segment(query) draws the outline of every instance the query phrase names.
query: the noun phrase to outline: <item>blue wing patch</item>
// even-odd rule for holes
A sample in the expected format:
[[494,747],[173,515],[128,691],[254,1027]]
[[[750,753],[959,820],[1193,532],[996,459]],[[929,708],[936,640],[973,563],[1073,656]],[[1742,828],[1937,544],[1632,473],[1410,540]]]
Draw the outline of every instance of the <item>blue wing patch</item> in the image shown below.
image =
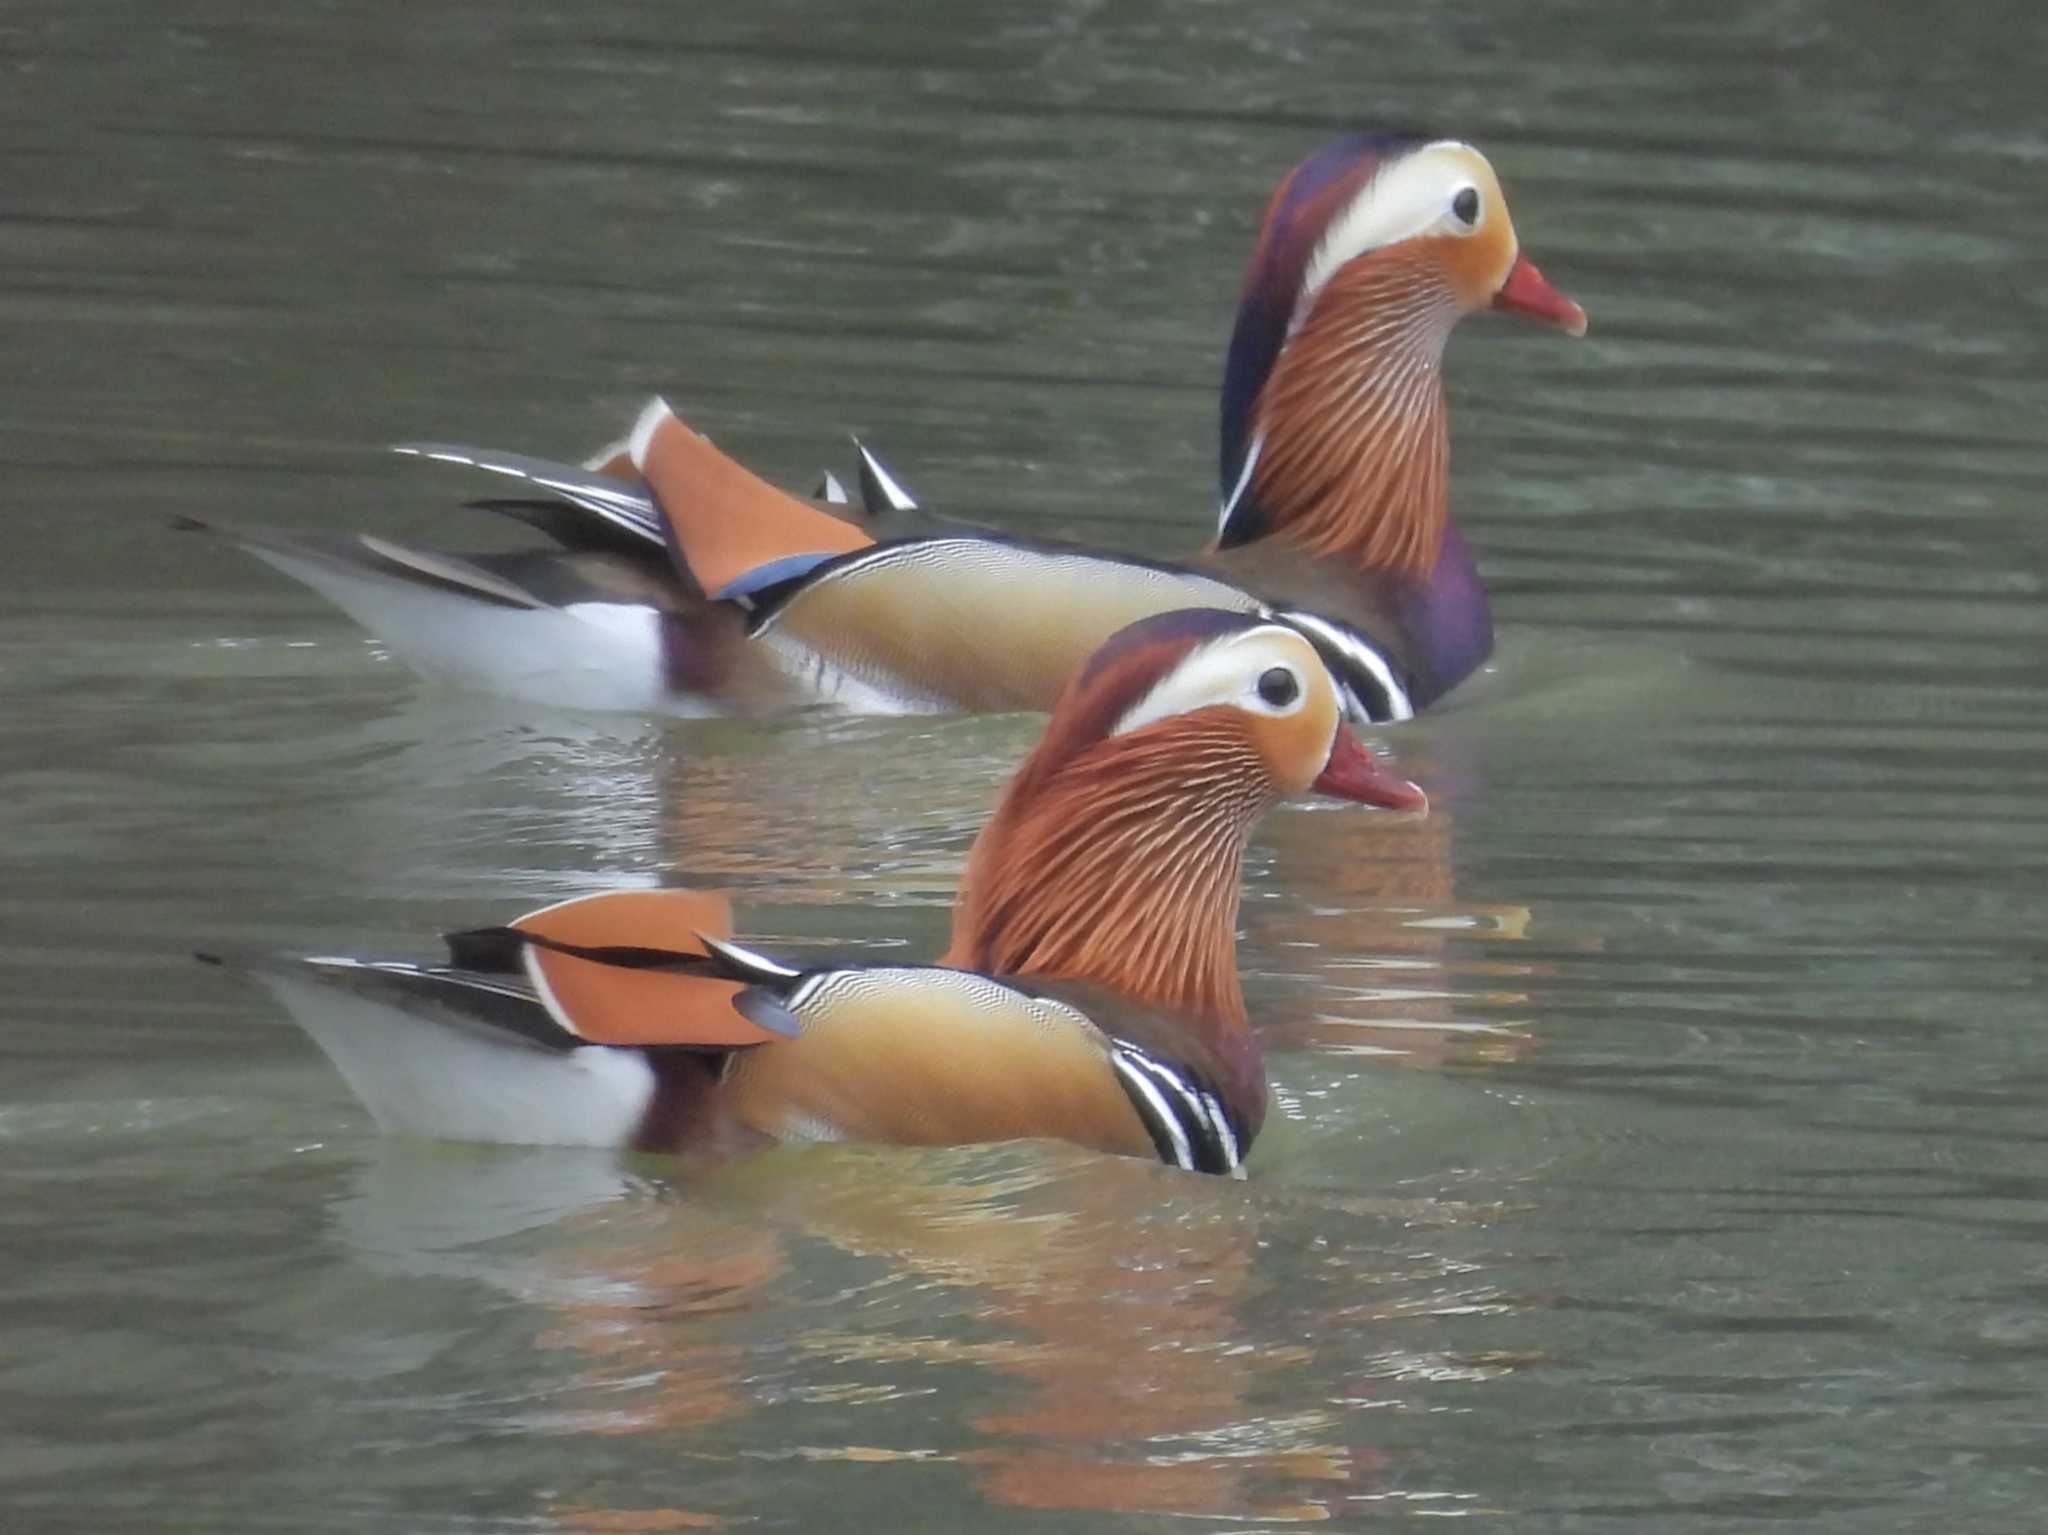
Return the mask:
[[838,556],[831,553],[809,553],[782,557],[765,563],[744,573],[711,595],[714,600],[739,600],[807,575],[819,565]]

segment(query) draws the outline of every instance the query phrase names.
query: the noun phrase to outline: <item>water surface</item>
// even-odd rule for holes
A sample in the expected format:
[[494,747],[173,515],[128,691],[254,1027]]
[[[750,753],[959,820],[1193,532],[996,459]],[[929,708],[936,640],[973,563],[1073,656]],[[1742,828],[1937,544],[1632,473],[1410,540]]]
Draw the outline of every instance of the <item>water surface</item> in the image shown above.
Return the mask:
[[[22,1530],[1137,1529],[1463,1515],[1522,1530],[2018,1530],[2041,1505],[2048,1245],[2042,1049],[2043,555],[2042,24],[2031,11],[1821,3],[1217,7],[1155,4],[250,8],[17,5],[0,18],[0,454],[0,696],[7,1008],[0,1502]],[[189,963],[193,945],[385,950],[583,890],[672,881],[731,889],[750,932],[913,954],[936,948],[967,842],[1035,726],[1028,720],[664,724],[526,711],[420,685],[308,594],[166,521],[178,513],[456,541],[489,536],[460,476],[381,454],[420,435],[580,455],[658,389],[752,465],[806,483],[859,429],[937,506],[1162,552],[1196,542],[1213,506],[1214,387],[1241,261],[1271,183],[1310,146],[1367,121],[1424,121],[1483,145],[1502,171],[1527,250],[1594,318],[1582,344],[1480,319],[1452,347],[1456,506],[1497,594],[1500,663],[1437,716],[1383,738],[1438,806],[1423,826],[1302,807],[1270,821],[1250,869],[1243,955],[1281,1109],[1238,1186],[1036,1146],[944,1153],[784,1150],[729,1169],[383,1142],[319,1055],[260,999]]]

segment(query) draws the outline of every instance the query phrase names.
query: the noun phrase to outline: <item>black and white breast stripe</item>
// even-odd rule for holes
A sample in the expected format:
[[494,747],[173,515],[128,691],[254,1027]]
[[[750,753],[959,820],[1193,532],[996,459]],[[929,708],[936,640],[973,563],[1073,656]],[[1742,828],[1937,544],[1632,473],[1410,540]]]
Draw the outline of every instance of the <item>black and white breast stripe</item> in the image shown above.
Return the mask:
[[1243,1135],[1218,1095],[1193,1074],[1169,1065],[1128,1044],[1118,1044],[1111,1052],[1111,1063],[1153,1141],[1161,1160],[1182,1169],[1218,1174],[1241,1175]]
[[1313,613],[1292,609],[1267,609],[1264,616],[1294,628],[1312,643],[1344,691],[1348,714],[1354,722],[1378,724],[1411,720],[1416,710],[1387,659],[1362,636],[1348,627]]

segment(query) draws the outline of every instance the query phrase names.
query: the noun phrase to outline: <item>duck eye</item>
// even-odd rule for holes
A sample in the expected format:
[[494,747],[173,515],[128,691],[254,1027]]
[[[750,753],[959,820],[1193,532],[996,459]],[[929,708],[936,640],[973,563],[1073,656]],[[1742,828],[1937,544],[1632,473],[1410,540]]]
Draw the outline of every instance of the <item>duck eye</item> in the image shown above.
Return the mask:
[[1291,704],[1298,698],[1300,691],[1299,681],[1291,670],[1282,666],[1275,666],[1263,673],[1257,684],[1258,695],[1263,702],[1274,708],[1283,708]]
[[1480,205],[1480,194],[1474,186],[1464,186],[1454,196],[1451,203],[1451,210],[1456,219],[1468,228],[1473,227],[1478,220]]

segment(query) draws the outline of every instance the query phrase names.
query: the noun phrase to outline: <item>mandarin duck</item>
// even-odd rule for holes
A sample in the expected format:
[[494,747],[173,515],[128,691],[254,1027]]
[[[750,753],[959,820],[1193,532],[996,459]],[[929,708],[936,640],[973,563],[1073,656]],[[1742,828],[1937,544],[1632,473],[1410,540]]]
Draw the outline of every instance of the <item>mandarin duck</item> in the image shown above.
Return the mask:
[[[1307,158],[1277,188],[1254,249],[1224,372],[1221,408],[1221,513],[1212,544],[1184,561],[1166,563],[961,528],[879,539],[835,497],[800,499],[762,481],[654,401],[627,440],[580,467],[444,444],[409,444],[400,451],[495,472],[522,484],[525,498],[481,503],[534,524],[562,547],[544,552],[461,556],[411,548],[369,535],[320,541],[238,534],[256,555],[321,591],[423,672],[495,691],[570,706],[716,714],[819,704],[872,713],[1047,709],[1074,668],[1113,631],[1148,614],[1198,604],[1290,622],[1312,641],[1339,682],[1347,716],[1362,723],[1406,719],[1471,673],[1492,650],[1487,592],[1448,508],[1448,436],[1440,360],[1452,327],[1477,308],[1509,309],[1582,335],[1586,317],[1523,256],[1494,170],[1471,145],[1411,133],[1347,137]],[[896,510],[910,501],[865,452],[862,477]]]
[[330,956],[258,962],[253,971],[326,1052],[383,1129],[440,1138],[675,1151],[737,1149],[759,1141],[861,1140],[929,1145],[1044,1137],[1209,1172],[1235,1172],[1260,1129],[1268,1096],[1261,1048],[1250,1029],[1234,957],[1241,863],[1252,826],[1280,799],[1309,790],[1389,809],[1424,810],[1422,791],[1389,773],[1344,727],[1336,684],[1299,631],[1252,616],[1198,608],[1150,616],[1117,633],[1067,685],[1040,741],[1010,781],[968,856],[947,951],[937,965],[843,964],[801,969],[734,943],[723,898],[685,890],[615,892],[565,900],[498,926],[450,934],[445,964]]

